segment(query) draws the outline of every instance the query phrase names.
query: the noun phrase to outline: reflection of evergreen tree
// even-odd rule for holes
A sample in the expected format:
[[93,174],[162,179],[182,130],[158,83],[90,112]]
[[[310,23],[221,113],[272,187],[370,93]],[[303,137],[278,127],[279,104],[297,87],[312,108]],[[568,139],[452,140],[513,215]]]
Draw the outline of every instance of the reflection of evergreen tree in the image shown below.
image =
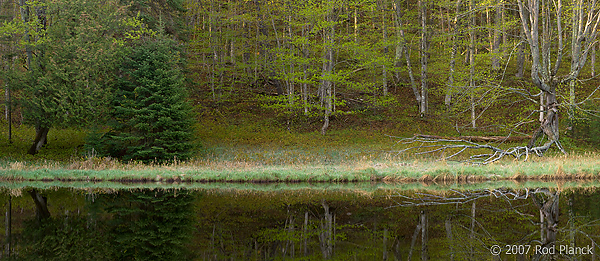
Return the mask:
[[186,245],[191,237],[192,225],[191,219],[192,215],[191,203],[193,198],[187,192],[159,190],[154,191],[147,190],[132,192],[126,192],[108,196],[100,201],[107,212],[113,215],[108,224],[111,230],[111,241],[117,260],[185,260],[188,253]]
[[86,216],[80,215],[49,217],[44,219],[40,222],[37,218],[33,218],[25,222],[23,234],[22,250],[18,251],[18,255],[17,259],[24,260],[113,260],[107,241],[107,235],[99,229],[101,226],[91,224]]

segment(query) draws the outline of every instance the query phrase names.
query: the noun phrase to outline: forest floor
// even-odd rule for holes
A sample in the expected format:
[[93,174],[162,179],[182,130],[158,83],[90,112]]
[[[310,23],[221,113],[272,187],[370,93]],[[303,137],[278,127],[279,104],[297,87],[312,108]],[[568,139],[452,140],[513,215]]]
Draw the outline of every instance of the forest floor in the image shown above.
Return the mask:
[[284,128],[257,123],[226,124],[211,119],[196,125],[196,137],[200,144],[193,159],[183,162],[145,165],[134,162],[121,162],[108,158],[97,157],[84,150],[85,131],[74,129],[52,129],[49,135],[49,142],[36,157],[24,154],[34,133],[33,128],[23,125],[13,129],[13,144],[8,144],[6,129],[0,130],[0,180],[11,181],[122,181],[203,182],[369,182],[404,183],[418,181],[428,183],[452,182],[461,183],[508,180],[521,181],[528,180],[559,181],[600,179],[600,159],[596,153],[584,146],[578,146],[573,142],[565,142],[569,155],[563,155],[553,151],[544,157],[531,156],[525,161],[508,158],[483,166],[447,161],[438,161],[436,157],[396,152],[406,147],[398,143],[398,137],[408,137],[410,132],[389,128],[375,128],[371,126],[332,129],[324,136],[315,131],[289,131]]

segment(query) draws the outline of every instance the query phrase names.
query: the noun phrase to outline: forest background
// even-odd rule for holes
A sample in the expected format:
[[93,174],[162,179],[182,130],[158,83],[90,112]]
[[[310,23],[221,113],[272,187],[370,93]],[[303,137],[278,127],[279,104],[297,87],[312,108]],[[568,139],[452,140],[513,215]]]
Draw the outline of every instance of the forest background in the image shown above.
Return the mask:
[[[192,1],[100,1],[92,3],[77,0],[51,1],[0,1],[4,33],[1,44],[3,76],[2,156],[6,159],[41,159],[67,161],[91,155],[84,145],[87,134],[96,130],[105,131],[111,92],[109,75],[117,63],[102,51],[157,32],[177,42],[184,60],[180,66],[184,74],[188,97],[195,113],[194,137],[203,146],[196,146],[194,155],[200,158],[220,157],[240,161],[259,161],[264,163],[301,162],[356,159],[378,157],[369,152],[391,149],[396,140],[385,135],[409,137],[416,133],[446,136],[537,136],[543,133],[547,136],[540,147],[559,141],[556,151],[590,151],[600,144],[599,123],[596,119],[598,82],[596,71],[597,28],[599,16],[595,1],[402,1],[398,0],[314,1]],[[33,59],[65,57],[78,64],[69,71],[61,66],[62,87],[50,84],[24,86],[11,81],[18,73],[29,70],[28,58]],[[25,155],[33,138],[40,136],[39,119],[49,120],[48,143],[36,156]],[[56,101],[50,115],[36,115],[34,99]],[[75,52],[57,49],[57,43],[72,43]],[[8,141],[8,131],[13,128],[13,144]],[[51,4],[57,13],[44,13]],[[62,38],[71,29],[71,38]]]

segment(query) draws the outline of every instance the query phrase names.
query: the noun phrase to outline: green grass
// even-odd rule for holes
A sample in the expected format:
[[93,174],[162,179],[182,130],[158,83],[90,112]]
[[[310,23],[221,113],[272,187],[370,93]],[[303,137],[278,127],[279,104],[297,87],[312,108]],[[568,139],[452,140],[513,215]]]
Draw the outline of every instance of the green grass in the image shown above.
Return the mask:
[[95,181],[137,181],[178,182],[374,182],[400,183],[420,181],[427,183],[455,183],[508,180],[597,180],[600,176],[600,163],[596,154],[535,158],[526,162],[507,160],[484,166],[477,166],[443,162],[421,161],[402,162],[392,158],[380,160],[369,160],[335,164],[316,165],[312,164],[290,164],[272,165],[249,161],[224,161],[196,160],[163,165],[144,165],[137,163],[123,163],[104,158],[94,158],[65,165],[53,163],[43,164],[33,164],[15,161],[0,167],[0,180]]
[[[325,136],[315,132],[290,131],[259,122],[240,124],[227,124],[217,121],[207,120],[196,125],[195,136],[203,145],[191,161],[164,165],[145,165],[133,162],[121,162],[107,158],[87,157],[83,147],[86,131],[78,129],[50,129],[48,145],[36,156],[25,155],[35,130],[24,125],[14,129],[14,143],[9,144],[5,136],[0,139],[0,180],[108,181],[148,181],[177,182],[183,181],[206,182],[384,182],[392,183],[420,181],[428,183],[459,183],[489,180],[545,180],[598,179],[600,168],[598,155],[591,153],[579,153],[568,156],[532,157],[526,162],[513,160],[508,158],[486,166],[480,166],[434,161],[435,157],[416,157],[411,154],[396,155],[391,151],[403,148],[396,140],[384,134],[403,135],[390,130],[375,131],[369,128],[357,128],[333,129]],[[2,130],[1,134],[6,135],[4,124]]]
[[12,133],[12,143],[9,143],[8,136],[8,129],[6,121],[0,119],[0,165],[4,161],[33,161],[42,162],[47,161],[68,162],[80,158],[84,155],[83,146],[87,133],[85,130],[72,128],[62,129],[52,128],[48,134],[48,144],[42,148],[38,154],[34,156],[26,154],[27,151],[32,144],[35,136],[35,127],[27,125],[13,126]]

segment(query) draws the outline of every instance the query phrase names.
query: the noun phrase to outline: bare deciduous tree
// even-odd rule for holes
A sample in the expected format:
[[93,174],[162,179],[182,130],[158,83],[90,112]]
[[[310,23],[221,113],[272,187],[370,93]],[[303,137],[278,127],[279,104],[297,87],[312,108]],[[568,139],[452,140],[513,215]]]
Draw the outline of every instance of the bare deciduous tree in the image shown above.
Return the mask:
[[[531,53],[532,62],[531,69],[531,79],[533,83],[545,96],[545,102],[544,106],[545,116],[529,143],[528,148],[535,148],[543,153],[554,144],[564,153],[565,152],[559,141],[558,111],[560,105],[557,100],[557,90],[559,85],[572,83],[578,76],[586,62],[588,54],[598,34],[597,27],[600,17],[600,10],[596,10],[596,1],[586,1],[585,6],[583,0],[574,0],[573,5],[573,26],[567,29],[571,29],[571,65],[568,75],[558,75],[565,49],[563,21],[563,5],[561,0],[553,1],[527,0],[517,0],[522,28]],[[543,145],[535,147],[536,142],[541,138],[543,133],[547,136],[547,140]],[[571,88],[570,99],[570,106],[574,105],[574,93]],[[555,58],[553,65],[551,59]]]

